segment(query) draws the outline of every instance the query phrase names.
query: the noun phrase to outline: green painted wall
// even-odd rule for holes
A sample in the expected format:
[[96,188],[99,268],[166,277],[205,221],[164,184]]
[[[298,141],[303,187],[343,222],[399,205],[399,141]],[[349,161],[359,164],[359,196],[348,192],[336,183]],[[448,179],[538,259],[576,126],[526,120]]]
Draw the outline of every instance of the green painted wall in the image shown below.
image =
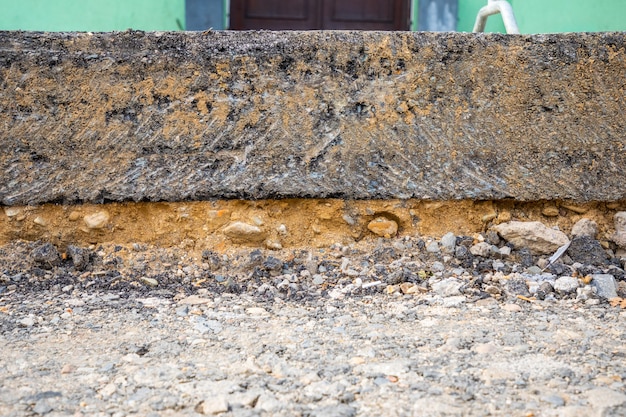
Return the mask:
[[512,4],[521,33],[532,33],[602,31],[626,31],[626,1],[622,0],[512,0]]
[[[82,31],[105,31],[133,29],[142,30],[180,30],[185,28],[185,0],[0,0],[0,30]],[[578,32],[587,31],[626,31],[626,0],[510,0],[522,33]],[[471,32],[479,9],[487,4],[487,0],[458,0],[458,31]],[[488,19],[486,32],[505,32],[500,15],[495,15]],[[412,29],[417,30],[417,0],[412,0]],[[226,12],[229,0],[223,0]]]
[[[458,16],[457,31],[467,32],[471,32],[473,29],[478,11],[487,4],[487,0],[459,0],[458,7]],[[504,33],[505,31],[500,15],[495,15],[488,18],[485,32],[497,32]],[[547,2],[550,0],[544,0]]]
[[[509,0],[513,8],[521,34],[535,33],[615,31],[626,31],[626,1],[622,0]],[[472,31],[478,10],[487,4],[487,0],[459,0],[459,13],[457,30],[468,32]],[[497,14],[488,18],[486,32],[505,32],[501,17]]]
[[132,29],[141,30],[180,30],[185,28],[185,0],[0,0],[0,30],[73,31],[107,31]]

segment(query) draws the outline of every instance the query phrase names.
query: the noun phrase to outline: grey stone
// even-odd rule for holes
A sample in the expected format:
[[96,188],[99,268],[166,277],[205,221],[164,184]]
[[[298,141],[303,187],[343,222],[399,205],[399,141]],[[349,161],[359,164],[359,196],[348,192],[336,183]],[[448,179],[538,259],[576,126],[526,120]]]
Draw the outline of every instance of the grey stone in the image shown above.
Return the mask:
[[469,252],[468,248],[465,246],[456,246],[455,251],[455,257],[458,259],[462,260],[466,258]]
[[339,404],[337,405],[332,405],[320,407],[313,410],[308,414],[312,417],[355,417],[357,413],[357,409],[347,404]]
[[578,262],[585,265],[601,265],[605,263],[607,259],[607,254],[604,249],[597,240],[588,236],[575,236],[571,242],[569,247],[566,252],[574,262]]
[[313,277],[312,283],[315,285],[322,285],[325,281],[324,277],[323,276],[319,274],[314,274]]
[[574,277],[568,276],[562,276],[555,280],[553,287],[555,291],[561,294],[570,294],[574,293],[578,289],[580,285],[578,279]]
[[199,406],[198,410],[201,414],[208,415],[215,415],[224,413],[229,410],[229,405],[228,401],[226,397],[222,395],[217,395],[206,398]]
[[617,288],[615,279],[613,275],[607,274],[593,274],[592,277],[591,285],[597,289],[597,295],[604,298],[609,299],[617,297]]
[[605,387],[601,387],[592,389],[586,392],[587,397],[589,402],[594,408],[602,410],[607,408],[619,406],[626,404],[626,396],[624,393],[617,391]]
[[506,290],[510,295],[515,296],[519,295],[526,296],[530,296],[529,290],[525,280],[519,276],[515,276],[507,281],[505,286]]
[[426,248],[427,252],[432,253],[439,253],[440,251],[440,249],[438,243],[435,241],[431,241],[431,242],[427,244]]
[[50,413],[53,409],[53,407],[48,403],[50,402],[46,399],[42,399],[38,401],[37,401],[33,407],[33,409],[32,409],[34,413],[40,415],[44,415]]
[[498,249],[500,254],[503,258],[506,257],[510,256],[512,251],[510,247],[506,246],[504,246]]
[[433,262],[430,268],[432,272],[439,272],[444,271],[445,267],[442,262],[436,261],[434,262]]
[[447,278],[443,280],[432,284],[432,290],[439,295],[445,297],[456,296],[461,295],[460,290],[464,284],[463,282],[458,280],[454,278]]
[[486,242],[479,242],[471,247],[470,250],[471,254],[476,256],[487,257],[491,254],[491,247],[492,245]]
[[28,316],[19,321],[19,324],[24,327],[32,327],[35,323],[35,321],[33,317],[32,316]]
[[551,283],[547,281],[545,281],[540,284],[538,289],[537,290],[536,295],[538,299],[543,300],[547,297],[546,296],[554,292],[554,289]]
[[622,249],[626,249],[626,211],[622,211],[615,214],[614,219],[615,228],[615,232],[612,238],[615,243]]
[[556,251],[560,247],[569,242],[568,238],[563,232],[549,228],[540,222],[526,222],[512,221],[507,223],[503,223],[493,227],[493,230],[497,231],[504,239],[512,243],[518,248],[528,248],[533,254],[550,254]]
[[[170,201],[225,198],[321,197],[366,198],[475,199],[610,201],[626,199],[626,165],[623,92],[610,83],[598,84],[597,79],[622,80],[626,59],[619,52],[607,58],[607,45],[617,52],[624,48],[626,34],[616,32],[493,36],[464,33],[321,31],[299,32],[149,32],[127,31],[108,33],[56,33],[0,32],[2,94],[0,118],[0,204],[11,206],[49,202]],[[594,85],[593,100],[587,100],[588,85]],[[381,90],[391,102],[380,106]],[[63,104],[50,103],[50,97],[63,97]],[[515,117],[502,118],[502,107]],[[564,48],[586,53],[563,53]],[[507,164],[494,163],[496,155]]]
[[582,236],[586,236],[592,239],[595,239],[598,231],[598,226],[596,222],[590,219],[582,218],[573,225],[571,233],[573,237],[577,237]]
[[50,243],[45,243],[35,248],[31,253],[31,255],[35,263],[42,267],[46,269],[50,269],[61,264],[61,256],[55,246]]
[[75,268],[80,271],[85,269],[89,263],[90,259],[90,250],[82,248],[72,245],[68,245],[67,250],[68,254],[71,258]]
[[450,232],[448,232],[441,238],[440,243],[444,252],[449,253],[455,252],[454,251],[456,244],[456,237],[454,233]]

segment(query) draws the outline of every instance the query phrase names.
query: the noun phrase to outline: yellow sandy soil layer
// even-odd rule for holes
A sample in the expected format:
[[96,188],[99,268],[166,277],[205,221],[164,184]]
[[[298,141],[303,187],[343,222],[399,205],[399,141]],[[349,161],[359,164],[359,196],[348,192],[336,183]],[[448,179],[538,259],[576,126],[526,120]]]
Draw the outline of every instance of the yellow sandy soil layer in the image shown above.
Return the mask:
[[362,240],[408,236],[426,236],[437,237],[449,232],[469,235],[487,230],[491,225],[513,220],[528,221],[537,220],[568,233],[575,222],[582,218],[592,219],[598,223],[600,241],[607,240],[613,232],[613,216],[617,211],[626,210],[626,202],[571,204],[560,201],[551,201],[524,203],[509,201],[449,201],[439,202],[408,200],[388,200],[348,201],[332,199],[251,200],[221,200],[206,202],[146,203],[117,203],[98,205],[49,205],[18,207],[4,207],[0,214],[0,245],[16,239],[49,241],[60,247],[70,244],[85,245],[104,243],[129,244],[138,243],[166,247],[182,245],[194,250],[209,249],[221,252],[240,246],[254,246],[271,249],[309,247],[325,247],[335,243],[347,244]]

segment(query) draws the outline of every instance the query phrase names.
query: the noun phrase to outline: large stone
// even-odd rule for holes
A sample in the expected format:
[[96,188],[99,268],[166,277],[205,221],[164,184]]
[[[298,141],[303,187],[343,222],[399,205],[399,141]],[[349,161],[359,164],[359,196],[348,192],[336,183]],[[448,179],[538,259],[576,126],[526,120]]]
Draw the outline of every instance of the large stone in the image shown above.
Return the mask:
[[608,257],[606,252],[598,241],[588,236],[579,236],[573,238],[570,245],[567,250],[567,255],[571,258],[573,262],[579,262],[586,265],[602,265],[607,261]]
[[591,285],[595,287],[599,296],[604,298],[609,299],[617,297],[617,287],[615,279],[613,275],[607,274],[593,274],[592,277]]
[[0,32],[0,127],[0,205],[23,205],[47,202],[172,201],[223,198],[324,197],[369,198],[565,200],[574,202],[626,200],[626,99],[626,33],[583,33],[507,36],[496,34],[386,32],[221,32],[149,33],[129,31],[121,33],[60,33]]
[[535,254],[547,254],[555,252],[561,246],[569,242],[567,235],[560,231],[549,228],[540,222],[526,222],[512,221],[510,222],[501,224],[493,227],[504,239],[514,244],[516,248],[527,248]]
[[266,233],[257,226],[242,222],[237,221],[230,224],[224,228],[223,233],[232,239],[237,242],[244,243],[258,243],[263,241],[266,237]]
[[62,260],[61,256],[55,246],[50,243],[45,243],[34,248],[31,254],[33,260],[37,265],[42,267],[46,269],[50,269],[61,264]]
[[626,249],[626,212],[622,211],[615,214],[614,218],[615,224],[615,233],[613,236],[613,240],[621,249]]
[[571,233],[573,237],[582,236],[586,236],[595,239],[598,232],[598,228],[597,223],[593,220],[585,218],[582,218],[573,225]]

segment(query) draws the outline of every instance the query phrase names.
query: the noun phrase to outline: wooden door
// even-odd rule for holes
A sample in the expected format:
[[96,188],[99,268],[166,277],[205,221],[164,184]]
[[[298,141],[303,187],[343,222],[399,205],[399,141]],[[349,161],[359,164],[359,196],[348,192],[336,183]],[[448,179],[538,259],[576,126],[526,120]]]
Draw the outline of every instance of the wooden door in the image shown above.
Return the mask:
[[231,23],[230,28],[236,30],[262,29],[277,30],[409,30],[410,0],[231,0]]
[[317,29],[321,26],[319,10],[320,8],[319,0],[231,0],[230,21],[231,23],[230,28],[236,30],[267,29],[265,30],[312,30]]
[[340,30],[409,30],[409,1],[401,0],[323,0],[323,29]]

